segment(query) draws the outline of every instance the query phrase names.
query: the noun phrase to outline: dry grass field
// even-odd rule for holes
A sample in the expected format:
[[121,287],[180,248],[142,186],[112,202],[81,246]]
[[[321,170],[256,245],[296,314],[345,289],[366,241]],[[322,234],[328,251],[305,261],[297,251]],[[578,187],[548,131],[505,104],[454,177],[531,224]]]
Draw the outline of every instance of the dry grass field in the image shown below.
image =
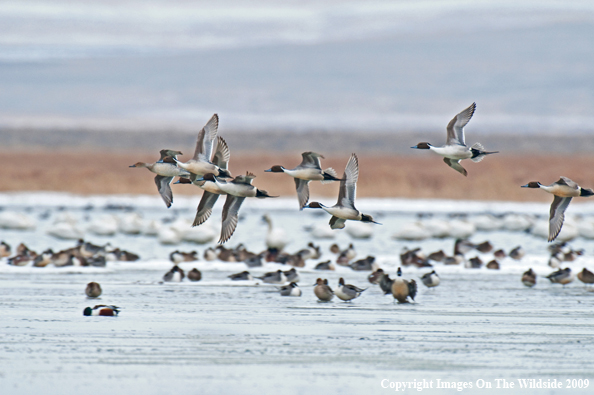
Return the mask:
[[[479,163],[463,162],[469,173],[468,177],[464,177],[444,164],[440,157],[426,152],[415,152],[407,156],[368,155],[360,156],[360,175],[357,194],[361,197],[444,198],[455,199],[529,201],[548,201],[551,197],[537,191],[523,189],[518,186],[534,180],[549,184],[562,175],[569,177],[586,187],[594,187],[594,174],[588,170],[594,168],[594,156],[558,156],[542,155],[520,156],[492,155]],[[58,191],[82,194],[157,194],[152,173],[145,169],[128,168],[137,161],[151,162],[156,159],[154,155],[141,152],[119,152],[109,153],[38,150],[34,151],[7,150],[0,152],[3,159],[3,170],[0,174],[0,191]],[[258,175],[254,184],[274,195],[291,196],[295,195],[293,179],[282,174],[264,173],[271,165],[280,164],[290,168],[298,164],[301,158],[299,154],[247,155],[239,153],[232,156],[231,171],[236,175],[248,170]],[[331,200],[337,193],[337,184],[322,185],[318,183],[311,183],[311,196],[322,196]],[[348,155],[328,157],[322,162],[325,167],[333,167],[342,174]],[[200,194],[197,188],[185,185],[174,185],[174,194]]]

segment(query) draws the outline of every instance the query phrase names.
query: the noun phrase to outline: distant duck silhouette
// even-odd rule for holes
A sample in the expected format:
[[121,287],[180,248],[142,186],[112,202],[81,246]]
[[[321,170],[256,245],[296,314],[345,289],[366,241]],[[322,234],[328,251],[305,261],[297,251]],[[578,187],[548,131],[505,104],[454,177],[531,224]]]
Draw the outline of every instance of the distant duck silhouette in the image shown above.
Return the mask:
[[536,273],[530,268],[529,270],[523,273],[522,278],[521,280],[524,285],[528,287],[532,287],[537,284],[536,283]]
[[280,294],[282,296],[294,296],[298,297],[302,295],[302,291],[301,290],[295,282],[291,282],[289,285],[283,286],[279,288]]
[[402,278],[402,272],[399,266],[397,273],[397,277],[393,281],[391,288],[392,294],[395,300],[396,300],[400,303],[409,303],[408,298],[410,298],[413,302],[417,292],[417,286],[415,280],[406,280]]
[[429,288],[435,287],[439,285],[440,283],[440,279],[434,269],[432,272],[424,274],[421,278],[423,284]]
[[163,281],[168,282],[181,282],[185,276],[185,274],[183,270],[176,265],[175,264],[163,277]]
[[87,284],[85,291],[87,297],[91,298],[95,298],[99,297],[102,293],[102,290],[99,284],[95,282],[91,282]]
[[83,316],[118,316],[120,308],[116,306],[110,305],[97,305],[92,308],[87,306],[83,311]]
[[188,272],[187,277],[190,281],[195,281],[193,282],[200,281],[202,277],[202,275],[201,273],[198,269],[194,268]]

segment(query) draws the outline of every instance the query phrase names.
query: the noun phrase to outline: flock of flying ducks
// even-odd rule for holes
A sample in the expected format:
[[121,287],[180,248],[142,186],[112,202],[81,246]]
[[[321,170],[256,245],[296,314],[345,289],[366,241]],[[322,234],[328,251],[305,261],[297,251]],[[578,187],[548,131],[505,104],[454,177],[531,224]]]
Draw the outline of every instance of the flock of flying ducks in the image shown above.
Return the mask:
[[[155,181],[157,188],[167,207],[172,205],[173,197],[170,185],[175,177],[180,177],[176,183],[196,185],[204,191],[198,207],[193,226],[199,226],[209,218],[215,203],[220,195],[227,195],[222,214],[222,228],[219,243],[225,243],[231,238],[237,226],[239,210],[245,198],[275,198],[266,191],[259,189],[252,184],[255,174],[248,172],[233,178],[229,170],[230,150],[224,139],[218,135],[219,118],[215,113],[198,134],[194,156],[186,162],[178,161],[177,156],[183,154],[179,151],[164,149],[160,151],[161,157],[156,163],[139,162],[129,167],[144,167],[156,174]],[[347,220],[359,221],[379,224],[372,216],[361,212],[355,208],[356,186],[359,174],[359,165],[357,156],[353,152],[348,161],[341,179],[333,168],[322,169],[321,163],[322,155],[314,152],[303,152],[301,163],[292,170],[276,164],[265,172],[284,173],[294,178],[300,211],[304,208],[322,209],[331,215],[329,224],[332,229],[343,229]],[[487,152],[479,142],[469,147],[465,143],[464,129],[474,114],[476,107],[475,102],[454,117],[447,125],[446,144],[439,147],[426,142],[421,142],[410,148],[430,150],[443,157],[446,164],[466,177],[468,172],[460,164],[461,160],[469,159],[478,163],[486,156],[499,151]],[[532,181],[522,187],[539,188],[554,195],[549,218],[549,243],[558,236],[564,221],[564,213],[573,197],[585,197],[594,195],[592,190],[583,188],[568,178],[563,176],[557,181],[548,186]],[[309,181],[318,181],[325,183],[337,181],[340,185],[337,203],[330,207],[318,202],[309,202]]]

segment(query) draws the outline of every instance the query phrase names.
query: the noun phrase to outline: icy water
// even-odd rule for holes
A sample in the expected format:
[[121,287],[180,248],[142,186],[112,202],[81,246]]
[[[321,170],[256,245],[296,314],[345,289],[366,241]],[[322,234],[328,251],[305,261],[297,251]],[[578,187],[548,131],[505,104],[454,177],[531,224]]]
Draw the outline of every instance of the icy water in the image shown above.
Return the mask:
[[[361,201],[360,206],[382,216],[371,240],[353,240],[343,231],[338,231],[335,240],[316,240],[323,248],[324,256],[300,270],[302,298],[280,297],[273,286],[247,282],[243,284],[228,280],[227,275],[247,269],[245,264],[201,261],[181,264],[185,271],[197,266],[203,273],[203,281],[161,284],[160,280],[171,265],[166,256],[174,249],[203,251],[205,247],[184,243],[178,246],[160,246],[153,237],[120,235],[109,237],[85,236],[90,242],[107,243],[141,254],[141,262],[111,263],[105,268],[52,268],[12,267],[0,261],[0,384],[3,394],[45,393],[50,394],[107,393],[150,394],[173,393],[380,393],[395,392],[395,382],[428,383],[424,393],[458,393],[458,389],[443,389],[444,382],[454,382],[466,393],[592,393],[589,388],[567,388],[568,384],[585,387],[584,379],[594,380],[592,293],[576,280],[564,288],[541,277],[553,271],[547,266],[546,242],[524,233],[496,232],[475,234],[470,240],[478,242],[488,239],[497,247],[507,251],[521,243],[529,253],[520,263],[504,258],[501,271],[436,265],[443,283],[430,291],[420,284],[415,304],[398,305],[365,280],[369,272],[355,272],[341,266],[334,272],[313,271],[316,262],[334,258],[327,247],[335,241],[343,247],[353,241],[359,258],[374,254],[382,267],[392,275],[399,264],[398,255],[403,246],[421,246],[426,253],[441,248],[451,254],[453,239],[406,242],[391,240],[390,235],[422,211],[444,216],[460,207],[457,202]],[[14,245],[22,240],[35,250],[73,246],[74,241],[57,241],[44,233],[58,216],[68,212],[84,223],[108,212],[123,217],[125,210],[105,210],[108,203],[124,206],[133,201],[144,218],[192,217],[195,204],[192,199],[176,199],[177,211],[166,210],[158,198],[81,198],[58,195],[1,195],[0,202],[5,211],[16,210],[37,219],[36,231],[0,231],[0,238]],[[265,211],[294,238],[287,250],[296,251],[312,239],[302,226],[328,222],[328,217],[294,210],[294,200],[284,200],[267,207],[254,203],[247,204],[231,246],[241,242],[256,252],[263,248],[266,229],[259,218]],[[341,275],[349,283],[368,289],[352,303],[317,303],[312,285],[317,277],[327,278],[334,288]],[[547,213],[547,204],[506,204],[494,202],[463,204],[468,213],[522,211]],[[571,246],[586,249],[585,255],[566,265],[577,271],[584,267],[594,270],[594,241],[577,238]],[[119,317],[83,317],[82,309],[97,304],[114,304],[123,308]],[[561,383],[562,389],[519,389],[519,378]],[[92,280],[101,283],[104,292],[100,299],[91,301],[84,296],[85,285]],[[533,290],[523,286],[519,277],[530,266],[541,276]],[[428,270],[404,268],[404,278],[417,278]],[[274,263],[250,271],[257,274],[286,267]],[[592,213],[591,205],[574,205],[574,212]],[[209,221],[220,221],[219,211]],[[503,379],[515,386],[505,389]],[[31,201],[46,202],[32,208]]]

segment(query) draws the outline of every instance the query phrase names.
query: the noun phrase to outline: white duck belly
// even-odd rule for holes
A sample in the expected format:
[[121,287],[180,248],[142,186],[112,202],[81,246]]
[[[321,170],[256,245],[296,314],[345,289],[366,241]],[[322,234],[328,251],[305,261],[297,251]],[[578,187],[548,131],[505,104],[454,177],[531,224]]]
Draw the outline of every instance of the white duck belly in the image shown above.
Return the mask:
[[555,184],[551,186],[540,186],[540,188],[556,196],[563,197],[575,197],[580,196],[580,189],[575,189],[565,185]]
[[304,180],[316,181],[323,180],[324,178],[320,169],[312,168],[302,168],[300,169],[284,170],[285,173],[291,175],[292,177]]
[[256,187],[246,184],[226,183],[228,184],[217,184],[222,191],[230,195],[241,197],[255,197],[257,193]]
[[199,185],[200,188],[206,191],[214,194],[225,195],[226,195],[226,191],[225,193],[215,182],[210,181],[206,181],[201,185]]
[[438,154],[438,155],[452,159],[459,160],[464,159],[468,159],[472,157],[472,152],[468,147],[460,145],[447,145],[442,147],[438,147],[430,146],[430,150]]
[[339,218],[349,220],[361,220],[361,213],[357,210],[345,207],[339,206],[334,206],[332,207],[323,207],[324,210],[330,214]]

